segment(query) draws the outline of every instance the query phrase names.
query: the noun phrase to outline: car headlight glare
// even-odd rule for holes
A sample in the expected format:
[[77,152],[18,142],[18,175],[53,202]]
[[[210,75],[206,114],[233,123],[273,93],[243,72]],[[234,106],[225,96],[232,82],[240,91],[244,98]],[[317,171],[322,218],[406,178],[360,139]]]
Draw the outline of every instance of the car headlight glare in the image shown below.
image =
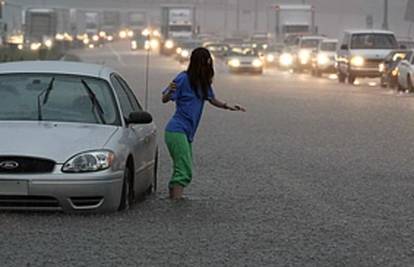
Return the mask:
[[307,64],[309,62],[310,58],[310,52],[305,50],[301,50],[299,53],[299,57],[301,64]]
[[327,55],[323,54],[319,54],[317,58],[318,65],[327,65],[330,61],[329,57]]
[[360,67],[364,65],[365,61],[366,60],[362,57],[360,56],[356,56],[352,58],[351,61],[351,65],[358,67]]
[[75,156],[70,159],[64,164],[62,168],[62,172],[75,173],[91,172],[95,172],[105,170],[111,167],[113,163],[114,159],[114,154],[109,151],[94,151],[90,152],[86,152]]
[[168,49],[173,49],[174,47],[174,42],[171,40],[167,40],[165,43],[165,48]]
[[280,58],[279,61],[280,65],[286,67],[291,66],[293,62],[293,58],[291,54],[287,53],[283,53]]
[[191,53],[187,50],[182,50],[181,55],[183,58],[188,58],[190,54]]
[[385,67],[384,63],[380,63],[382,64],[379,64],[379,72],[383,73],[385,71]]
[[229,65],[232,67],[236,68],[240,67],[241,63],[239,59],[232,59],[229,61]]
[[252,65],[257,68],[262,67],[263,64],[261,60],[260,59],[256,59],[252,61]]
[[275,60],[275,56],[271,54],[268,54],[266,58],[267,61],[270,62],[274,62]]
[[132,41],[131,44],[131,48],[133,49],[137,49],[138,47],[137,41]]

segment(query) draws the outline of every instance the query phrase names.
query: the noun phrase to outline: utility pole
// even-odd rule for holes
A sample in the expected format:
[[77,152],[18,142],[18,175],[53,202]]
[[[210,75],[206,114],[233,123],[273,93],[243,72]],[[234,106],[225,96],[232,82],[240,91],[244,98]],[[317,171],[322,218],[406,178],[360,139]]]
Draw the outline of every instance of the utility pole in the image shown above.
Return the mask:
[[240,0],[236,0],[236,30],[238,34],[240,31]]
[[258,8],[259,3],[257,2],[260,0],[255,0],[254,5],[254,28],[255,32],[258,32],[259,14],[258,15],[259,11],[259,6]]
[[388,16],[388,0],[384,0],[384,14],[383,29],[387,30],[389,29]]
[[224,3],[224,37],[227,37],[228,29],[228,12],[229,4],[229,0],[225,0]]

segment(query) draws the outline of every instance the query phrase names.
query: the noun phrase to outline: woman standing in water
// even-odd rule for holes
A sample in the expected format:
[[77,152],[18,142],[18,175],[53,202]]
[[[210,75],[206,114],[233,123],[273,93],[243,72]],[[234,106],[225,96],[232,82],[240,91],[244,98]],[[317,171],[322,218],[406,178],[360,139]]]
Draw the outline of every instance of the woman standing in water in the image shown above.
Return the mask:
[[166,143],[173,162],[173,174],[169,186],[170,199],[179,200],[183,198],[183,189],[189,185],[192,179],[192,145],[203,111],[205,100],[214,106],[225,110],[245,112],[245,109],[239,105],[229,105],[225,102],[216,99],[212,87],[214,72],[213,60],[209,51],[204,48],[197,48],[192,53],[189,65],[188,70],[179,74],[169,86],[163,91],[162,98],[163,104],[172,101],[176,103],[176,112],[170,120],[166,127],[165,138]]

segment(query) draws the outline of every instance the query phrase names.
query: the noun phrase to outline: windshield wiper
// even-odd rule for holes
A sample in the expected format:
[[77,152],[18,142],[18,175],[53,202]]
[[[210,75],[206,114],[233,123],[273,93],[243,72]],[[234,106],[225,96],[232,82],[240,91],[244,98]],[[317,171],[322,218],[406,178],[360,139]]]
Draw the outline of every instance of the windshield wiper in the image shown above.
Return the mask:
[[42,103],[41,98],[43,94],[46,94],[43,102],[43,106],[47,102],[51,91],[53,88],[54,83],[55,81],[55,77],[53,77],[50,82],[47,88],[46,88],[42,91],[41,92],[38,96],[37,100],[38,110],[38,120],[41,121],[43,120],[42,107]]
[[85,80],[81,80],[81,82],[85,88],[91,101],[93,106],[93,110],[97,110],[97,111],[99,118],[103,124],[106,124],[106,121],[103,115],[105,114],[103,109],[100,103],[95,94],[88,84],[87,84]]

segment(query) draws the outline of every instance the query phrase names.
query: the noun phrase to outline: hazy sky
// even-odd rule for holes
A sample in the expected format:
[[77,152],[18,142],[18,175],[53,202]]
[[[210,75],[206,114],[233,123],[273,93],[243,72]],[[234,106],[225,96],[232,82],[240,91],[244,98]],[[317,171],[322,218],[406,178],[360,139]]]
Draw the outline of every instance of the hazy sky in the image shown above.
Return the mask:
[[[317,23],[321,32],[331,36],[336,37],[343,28],[366,28],[366,15],[372,15],[374,19],[374,24],[376,28],[382,27],[383,11],[383,0],[307,0],[307,3],[314,5],[317,11]],[[195,3],[199,6],[198,11],[198,19],[199,23],[204,25],[207,31],[216,31],[223,30],[223,22],[225,18],[223,7],[224,0],[176,0],[172,1],[164,0],[7,0],[22,3],[29,6],[33,5],[38,6],[59,5],[70,7],[80,6],[97,7],[103,6],[116,8],[121,7],[127,8],[133,6],[152,6],[150,13],[152,17],[157,17],[159,14],[158,6],[163,3],[175,2],[176,3]],[[405,7],[408,0],[389,0],[389,6],[390,26],[392,30],[396,31],[398,35],[405,36],[409,34],[409,23],[404,21]],[[260,18],[259,25],[261,30],[271,30],[274,28],[273,23],[273,14],[270,13],[268,6],[272,3],[302,3],[302,1],[286,0],[287,1],[258,0],[260,7]],[[252,31],[252,25],[254,0],[239,0],[241,7],[241,20],[242,28],[248,31]],[[230,29],[235,28],[235,10],[236,0],[227,0],[230,5],[226,15]],[[204,10],[205,5],[211,6]]]

